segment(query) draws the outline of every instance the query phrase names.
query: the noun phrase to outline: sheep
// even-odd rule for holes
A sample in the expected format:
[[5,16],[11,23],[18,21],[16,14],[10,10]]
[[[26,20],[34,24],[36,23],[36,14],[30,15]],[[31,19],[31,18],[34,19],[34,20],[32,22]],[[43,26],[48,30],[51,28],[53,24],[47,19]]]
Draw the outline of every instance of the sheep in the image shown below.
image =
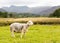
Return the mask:
[[15,37],[14,32],[15,32],[19,33],[17,32],[21,33],[21,37],[20,35],[21,39],[26,32],[27,31],[29,30],[27,28],[32,25],[33,25],[33,22],[31,21],[26,22],[28,23],[19,23],[15,22],[17,23],[13,23],[10,25],[10,29],[12,37]]

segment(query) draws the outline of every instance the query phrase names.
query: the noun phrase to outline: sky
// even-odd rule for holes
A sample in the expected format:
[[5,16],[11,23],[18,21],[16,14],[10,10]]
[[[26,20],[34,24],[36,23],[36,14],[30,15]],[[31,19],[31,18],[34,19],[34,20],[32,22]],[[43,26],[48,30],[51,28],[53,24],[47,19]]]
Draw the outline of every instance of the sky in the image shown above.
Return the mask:
[[26,6],[31,7],[44,6],[56,6],[60,5],[60,0],[0,0],[0,7],[8,7],[12,5],[21,6]]

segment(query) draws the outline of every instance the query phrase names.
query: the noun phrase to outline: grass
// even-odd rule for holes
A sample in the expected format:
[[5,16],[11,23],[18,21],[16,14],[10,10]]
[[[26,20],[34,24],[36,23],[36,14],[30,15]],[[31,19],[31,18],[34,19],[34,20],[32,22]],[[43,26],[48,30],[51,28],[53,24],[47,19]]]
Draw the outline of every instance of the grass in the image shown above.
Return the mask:
[[35,23],[33,24],[60,24],[60,18],[54,18],[42,17],[39,17],[35,18],[0,18],[0,26],[5,25],[9,25],[14,22],[19,22],[22,23],[20,22],[24,23],[30,20],[31,20]]
[[10,31],[9,26],[0,26],[0,43],[60,43],[60,25],[32,25],[34,26],[30,26],[29,29],[29,30],[26,34],[21,40],[20,35],[20,33],[15,33],[16,36],[14,37],[15,38],[11,37],[11,35]]

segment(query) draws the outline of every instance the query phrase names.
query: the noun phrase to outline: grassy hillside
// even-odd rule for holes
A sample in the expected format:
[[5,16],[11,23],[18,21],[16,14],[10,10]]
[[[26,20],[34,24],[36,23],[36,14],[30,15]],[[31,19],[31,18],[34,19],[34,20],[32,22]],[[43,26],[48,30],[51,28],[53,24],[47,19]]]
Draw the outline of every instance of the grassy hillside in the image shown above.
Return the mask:
[[15,33],[16,37],[14,38],[11,37],[11,35],[10,31],[9,26],[0,26],[0,43],[60,43],[60,25],[34,25],[29,27],[29,31],[26,33],[25,38],[24,36],[21,40],[20,35],[20,33]]

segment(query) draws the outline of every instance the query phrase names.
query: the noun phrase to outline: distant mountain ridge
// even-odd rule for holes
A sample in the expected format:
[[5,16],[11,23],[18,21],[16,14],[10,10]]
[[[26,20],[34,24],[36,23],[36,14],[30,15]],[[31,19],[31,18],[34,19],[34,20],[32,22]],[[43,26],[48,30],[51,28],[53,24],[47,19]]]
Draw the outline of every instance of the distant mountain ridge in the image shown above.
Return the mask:
[[53,13],[55,10],[60,8],[60,6],[55,6],[53,7],[52,7],[48,9],[42,11],[39,13],[43,15],[41,16],[48,16],[48,15]]
[[1,8],[0,7],[0,12],[6,12],[6,10],[5,10]]
[[12,6],[8,7],[4,7],[2,8],[8,12],[15,12],[20,13],[24,13],[28,11],[29,7],[25,6]]
[[13,6],[13,5],[9,7],[5,7],[1,8],[8,12],[12,12],[21,13],[29,13],[38,14],[43,16],[47,16],[51,13],[53,13],[56,9],[60,8],[60,6],[56,6],[50,7],[52,6],[46,6],[34,7],[31,8],[26,6]]

